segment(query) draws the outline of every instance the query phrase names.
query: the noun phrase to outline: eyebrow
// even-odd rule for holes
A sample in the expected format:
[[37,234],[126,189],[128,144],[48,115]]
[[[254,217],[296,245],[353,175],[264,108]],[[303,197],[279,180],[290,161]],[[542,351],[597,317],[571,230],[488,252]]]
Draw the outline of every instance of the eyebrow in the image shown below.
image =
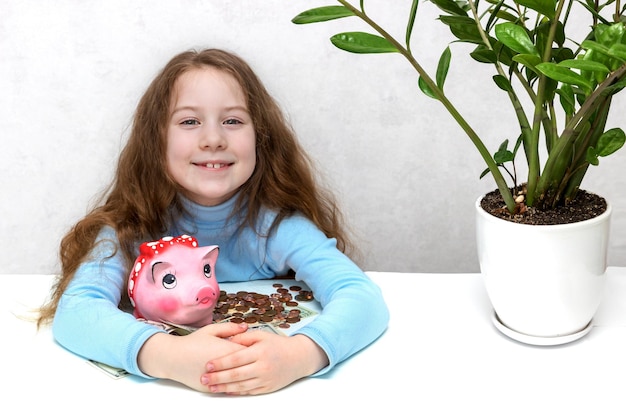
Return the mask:
[[[180,107],[175,107],[171,113],[172,116],[179,112],[189,110],[187,111],[191,111],[196,112],[197,111],[199,107],[193,106],[184,106]],[[236,105],[234,106],[230,106],[223,109],[223,110],[228,111],[226,112],[236,110],[243,111],[249,114],[250,113],[248,108],[244,106]]]

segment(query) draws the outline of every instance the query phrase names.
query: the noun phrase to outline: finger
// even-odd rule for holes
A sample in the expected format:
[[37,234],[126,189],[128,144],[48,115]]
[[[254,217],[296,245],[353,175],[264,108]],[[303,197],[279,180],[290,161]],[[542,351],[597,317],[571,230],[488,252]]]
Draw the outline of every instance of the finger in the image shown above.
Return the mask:
[[[220,360],[214,360],[207,363],[206,369],[206,373],[202,375],[201,380],[203,385],[217,385],[232,384],[241,382],[251,378],[252,375],[247,364],[242,366],[234,366],[229,365],[235,362]],[[223,389],[219,392],[225,392]]]
[[222,393],[230,395],[237,395],[241,396],[246,395],[252,395],[265,394],[276,390],[276,388],[272,388],[268,385],[264,384],[260,378],[253,378],[235,383],[226,384],[210,385],[207,388],[208,392],[213,393]]
[[207,325],[199,330],[202,331],[213,336],[224,338],[228,338],[247,331],[248,327],[246,323],[239,323],[241,324],[227,322],[229,323],[220,323]]
[[[241,368],[254,362],[255,358],[253,354],[250,353],[248,347],[243,347],[242,349],[228,354],[224,356],[213,359],[206,363],[206,372],[217,372],[229,370],[236,370],[241,371]],[[237,378],[237,380],[242,379],[237,373],[233,373],[232,376]]]
[[232,337],[231,341],[248,347],[266,338],[268,334],[267,332],[259,331],[251,331],[247,332],[241,333]]
[[254,377],[250,377],[245,369],[239,368],[238,369],[219,372],[213,372],[202,375],[201,381],[208,391],[212,393],[224,393],[236,395],[245,395],[256,389],[258,389],[259,379]]

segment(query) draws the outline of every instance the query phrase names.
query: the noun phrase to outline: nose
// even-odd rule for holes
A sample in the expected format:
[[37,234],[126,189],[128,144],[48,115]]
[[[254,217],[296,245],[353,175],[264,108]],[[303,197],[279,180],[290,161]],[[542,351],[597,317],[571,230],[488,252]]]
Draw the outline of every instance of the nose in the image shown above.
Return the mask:
[[201,133],[200,146],[203,149],[211,149],[213,150],[226,148],[227,142],[225,135],[221,128],[221,125],[213,126],[209,125],[205,125]]
[[213,302],[216,298],[216,293],[213,289],[208,287],[203,287],[205,288],[200,289],[196,297],[196,302],[199,304],[207,304]]

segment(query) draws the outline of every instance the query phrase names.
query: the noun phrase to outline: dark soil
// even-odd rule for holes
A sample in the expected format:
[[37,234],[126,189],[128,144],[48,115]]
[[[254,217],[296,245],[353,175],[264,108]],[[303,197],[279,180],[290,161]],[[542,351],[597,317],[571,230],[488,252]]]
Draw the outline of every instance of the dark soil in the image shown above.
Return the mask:
[[518,214],[510,214],[505,205],[499,191],[495,190],[487,194],[481,202],[481,206],[485,211],[503,219],[518,223],[536,225],[551,225],[573,223],[597,217],[605,211],[607,207],[606,201],[601,197],[595,194],[587,192],[583,190],[579,190],[575,198],[566,205],[556,207],[551,209],[543,210],[525,206],[524,203],[518,204],[517,210]]

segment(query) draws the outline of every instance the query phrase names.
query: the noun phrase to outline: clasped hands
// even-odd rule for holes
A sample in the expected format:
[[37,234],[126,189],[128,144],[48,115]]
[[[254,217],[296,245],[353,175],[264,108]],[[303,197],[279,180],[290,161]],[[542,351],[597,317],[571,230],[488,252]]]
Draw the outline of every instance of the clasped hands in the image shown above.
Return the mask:
[[206,372],[201,377],[201,384],[207,388],[210,393],[224,393],[240,395],[269,393],[280,389],[299,379],[314,373],[328,364],[328,360],[325,353],[311,339],[303,335],[283,336],[263,331],[248,331],[246,323],[236,324],[234,329],[232,323],[226,328],[219,328],[215,325],[207,326],[216,336],[221,337],[237,345],[230,353],[209,361],[206,366]]

